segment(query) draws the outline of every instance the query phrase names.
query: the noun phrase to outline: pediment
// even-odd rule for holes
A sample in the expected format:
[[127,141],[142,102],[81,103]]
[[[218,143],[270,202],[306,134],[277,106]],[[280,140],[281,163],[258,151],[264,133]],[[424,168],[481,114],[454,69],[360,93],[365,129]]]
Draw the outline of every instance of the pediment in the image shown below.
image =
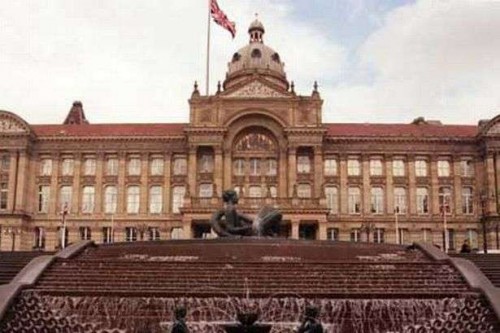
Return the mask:
[[237,88],[232,91],[228,91],[227,94],[224,94],[223,97],[228,98],[286,98],[290,96],[286,93],[282,92],[270,86],[265,84],[258,80],[254,80]]
[[480,128],[480,133],[481,135],[490,136],[500,136],[500,115],[498,115],[484,124],[479,124]]
[[29,134],[30,130],[29,125],[23,120],[14,114],[6,111],[0,111],[0,135],[13,134]]

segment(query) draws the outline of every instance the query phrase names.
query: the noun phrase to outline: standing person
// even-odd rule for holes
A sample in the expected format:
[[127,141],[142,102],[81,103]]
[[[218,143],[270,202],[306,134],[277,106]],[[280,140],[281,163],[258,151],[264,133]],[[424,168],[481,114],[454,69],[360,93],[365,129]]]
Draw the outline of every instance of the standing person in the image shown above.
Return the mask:
[[185,307],[177,307],[174,312],[175,318],[173,323],[171,332],[169,333],[189,333],[189,330],[185,321],[186,315],[187,315],[187,311]]
[[465,239],[460,251],[460,253],[469,253],[471,252],[470,243],[469,245],[469,240],[467,239]]

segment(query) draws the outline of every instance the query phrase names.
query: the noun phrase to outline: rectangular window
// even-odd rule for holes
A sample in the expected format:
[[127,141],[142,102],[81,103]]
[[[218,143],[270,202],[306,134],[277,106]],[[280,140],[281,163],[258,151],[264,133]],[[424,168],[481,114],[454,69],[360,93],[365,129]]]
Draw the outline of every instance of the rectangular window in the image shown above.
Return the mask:
[[432,230],[427,228],[423,228],[425,229],[422,229],[422,240],[423,242],[432,243],[434,242],[433,237]]
[[374,214],[382,214],[384,211],[384,196],[383,189],[379,187],[374,187],[372,188],[371,189],[371,212]]
[[84,175],[87,176],[94,176],[96,172],[96,160],[93,158],[89,158],[84,161]]
[[473,177],[474,175],[474,165],[472,160],[462,160],[460,163],[461,176],[464,177]]
[[38,201],[38,212],[41,213],[47,213],[48,211],[50,195],[50,186],[39,186]]
[[337,174],[337,163],[336,159],[327,158],[324,162],[324,172],[325,176],[336,176]]
[[10,167],[10,156],[7,154],[3,154],[0,159],[0,170],[3,171],[9,171]]
[[385,230],[382,228],[376,228],[374,231],[373,235],[373,239],[375,243],[383,243],[385,242],[384,233],[385,235]]
[[455,248],[455,230],[453,229],[449,229],[447,230],[448,234],[448,250],[454,250]]
[[350,187],[348,190],[348,202],[349,214],[359,214],[361,211],[361,200],[360,189],[356,187]]
[[274,159],[268,159],[266,162],[266,175],[269,176],[276,176],[277,174],[277,161]]
[[126,227],[125,230],[125,241],[128,242],[133,242],[137,241],[137,229],[134,227]]
[[107,161],[106,170],[106,174],[109,176],[114,176],[118,175],[118,160],[115,158],[109,158]]
[[451,189],[448,187],[440,187],[438,191],[439,204],[440,212],[442,215],[444,211],[447,215],[451,213]]
[[131,158],[128,162],[128,175],[133,176],[139,176],[141,173],[141,160],[138,158]]
[[449,177],[450,175],[450,165],[449,161],[445,160],[439,160],[437,163],[438,173],[438,177]]
[[34,232],[34,243],[33,248],[36,249],[44,249],[45,247],[45,232],[44,228],[40,227],[35,227]]
[[352,229],[350,235],[350,241],[353,242],[360,242],[361,240],[361,236],[360,229]]
[[79,228],[80,238],[82,240],[91,240],[91,228],[89,227],[81,227]]
[[395,159],[397,160],[393,160],[392,164],[393,168],[393,176],[396,177],[401,177],[405,176],[405,166],[404,161],[400,159]]
[[150,169],[150,174],[153,176],[162,176],[164,172],[164,160],[161,158],[155,158],[151,160]]
[[112,228],[110,227],[103,227],[102,230],[102,239],[103,243],[112,243],[113,241]]
[[180,213],[180,209],[183,205],[184,198],[185,194],[185,187],[183,186],[176,186],[173,188],[172,203],[172,212],[175,213]]
[[140,197],[140,190],[139,186],[129,186],[127,189],[127,213],[131,214],[135,214],[139,213]]
[[269,186],[268,190],[269,192],[270,197],[275,198],[277,197],[277,187],[275,186]]
[[162,187],[160,186],[153,186],[150,188],[149,199],[149,209],[150,213],[154,214],[158,214],[162,212],[162,204],[163,200],[162,191]]
[[67,210],[69,210],[72,202],[72,190],[73,192],[72,186],[62,186],[60,189],[59,208],[61,212],[66,209]]
[[330,186],[326,186],[328,187],[325,187],[325,193],[327,206],[329,210],[330,214],[337,214],[338,212],[338,191],[337,187]]
[[245,174],[245,160],[241,159],[237,159],[233,161],[233,174],[236,176],[241,176]]
[[465,214],[473,214],[473,197],[472,188],[468,187],[463,187],[462,190],[462,213]]
[[406,214],[407,210],[407,208],[406,189],[402,187],[398,187],[394,188],[394,212],[400,214]]
[[95,197],[95,188],[92,186],[86,186],[83,188],[82,203],[82,213],[91,213],[94,211]]
[[261,163],[260,159],[250,159],[250,166],[249,164],[250,170],[250,175],[253,176],[260,176],[261,174]]
[[416,189],[416,199],[417,213],[420,214],[428,214],[429,212],[429,204],[428,189],[426,188],[420,187]]
[[339,239],[339,229],[337,228],[327,228],[327,240],[336,241],[340,240]]
[[262,190],[261,186],[250,186],[249,189],[249,197],[252,198],[261,198],[262,196]]
[[473,249],[478,249],[478,233],[476,229],[467,229],[466,234],[466,239],[470,240],[469,241],[469,244],[472,250]]
[[401,228],[398,230],[399,234],[399,244],[411,244],[410,236],[409,231],[408,229]]
[[297,196],[300,198],[311,198],[312,193],[310,184],[299,184],[297,187]]
[[383,172],[382,160],[378,159],[374,159],[370,160],[370,175],[373,176],[382,176]]
[[182,157],[174,157],[174,165],[173,172],[174,170],[174,175],[186,175],[187,173],[187,162],[186,158]]
[[348,170],[348,176],[360,176],[361,172],[360,168],[360,164],[359,160],[355,159],[349,159],[347,163]]
[[200,156],[198,163],[199,172],[202,173],[211,173],[213,172],[214,164],[214,158],[212,154],[204,154]]
[[40,163],[40,174],[43,176],[50,176],[52,173],[52,160],[50,159],[42,159]]
[[74,164],[74,160],[72,159],[67,158],[62,160],[62,170],[61,172],[63,176],[72,176],[73,174]]
[[426,177],[428,173],[427,170],[427,161],[423,160],[416,160],[415,163],[415,171],[416,177]]
[[199,189],[199,197],[205,198],[209,198],[213,196],[213,184],[209,183],[209,184],[204,183],[206,184],[200,184]]
[[117,187],[115,186],[107,186],[105,189],[105,199],[104,197],[105,203],[104,201],[105,209],[105,213],[108,214],[112,214],[116,213],[117,207]]
[[8,184],[6,183],[0,183],[0,210],[5,210],[7,209],[8,199]]
[[159,228],[157,227],[150,227],[149,229],[148,227],[149,240],[152,241],[160,240],[160,235]]
[[297,172],[300,173],[310,173],[311,171],[311,161],[310,156],[306,155],[300,155],[298,156],[297,157]]
[[183,239],[183,233],[184,235],[183,228],[181,227],[173,227],[171,231],[171,239]]

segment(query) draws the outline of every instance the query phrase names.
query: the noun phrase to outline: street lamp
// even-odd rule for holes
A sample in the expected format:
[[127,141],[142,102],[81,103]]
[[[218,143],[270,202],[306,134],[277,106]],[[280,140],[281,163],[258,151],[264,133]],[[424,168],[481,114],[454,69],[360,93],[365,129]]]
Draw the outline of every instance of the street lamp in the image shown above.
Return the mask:
[[66,217],[68,214],[68,204],[66,201],[63,206],[61,214],[62,214],[62,232],[61,239],[62,241],[61,248],[64,249],[66,245]]
[[21,234],[21,230],[20,228],[12,227],[8,226],[4,231],[4,234],[7,235],[11,234],[10,235],[12,239],[12,244],[11,249],[12,253],[15,249],[15,247],[16,235],[20,235]]

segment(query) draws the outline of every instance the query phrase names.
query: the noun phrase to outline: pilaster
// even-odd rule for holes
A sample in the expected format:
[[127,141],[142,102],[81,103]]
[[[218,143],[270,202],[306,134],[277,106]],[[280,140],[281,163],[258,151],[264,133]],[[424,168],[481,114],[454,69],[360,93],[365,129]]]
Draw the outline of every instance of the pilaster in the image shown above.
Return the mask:
[[18,153],[19,161],[17,177],[17,188],[15,205],[14,210],[19,211],[27,211],[26,202],[28,186],[28,182],[29,172],[28,173],[29,166],[27,153],[23,151]]
[[408,165],[407,169],[408,175],[408,181],[409,187],[407,192],[408,194],[408,198],[407,202],[408,212],[412,215],[416,215],[417,213],[416,200],[416,184],[415,161],[415,156],[413,155],[409,155],[408,158]]
[[453,158],[451,162],[452,163],[453,181],[453,195],[455,215],[462,215],[462,187],[461,172],[460,168],[461,158]]
[[99,152],[96,157],[96,164],[95,187],[95,213],[99,214],[99,213],[103,212],[103,191],[104,193],[103,180],[104,166],[105,156],[103,152]]
[[393,213],[395,209],[394,204],[394,197],[393,174],[393,170],[392,166],[393,164],[393,160],[392,156],[386,155],[384,163],[385,163],[386,184],[385,189],[385,201],[386,211],[389,216]]
[[14,207],[16,200],[15,196],[16,190],[16,178],[17,176],[16,171],[18,167],[17,164],[17,152],[11,150],[10,155],[10,163],[8,183],[8,195],[7,210],[10,211],[14,210],[16,208]]
[[[323,160],[322,147],[320,146],[315,146],[314,149],[314,166],[313,170],[314,174],[314,191],[315,189],[314,196],[317,197],[321,197],[322,192],[323,174]],[[326,229],[325,231],[325,236],[326,234]]]
[[340,201],[340,214],[348,214],[348,187],[347,164],[347,156],[343,154],[339,156],[339,163],[340,185],[339,191]]
[[125,185],[127,154],[124,152],[120,152],[118,155],[118,172],[117,205],[117,211],[118,215],[124,214],[126,208],[125,206],[126,190]]
[[139,184],[140,192],[140,197],[139,214],[146,214],[149,210],[148,204],[149,190],[148,182],[149,174],[149,153],[144,153],[140,155],[141,162],[140,185]]
[[80,184],[81,167],[82,161],[82,155],[79,153],[74,155],[74,163],[73,176],[72,199],[72,203],[70,208],[70,212],[77,214],[81,211],[80,202],[81,191]]
[[431,214],[439,214],[440,210],[439,203],[438,197],[439,199],[439,186],[437,169],[437,165],[438,157],[434,155],[432,156],[431,157],[429,167],[430,165],[431,185],[431,191],[430,195],[431,205]]
[[166,213],[170,213],[171,211],[171,173],[172,165],[171,167],[172,159],[172,154],[168,152],[165,156],[164,163],[164,179],[163,194],[164,192],[163,200],[164,204],[163,207],[163,212]]
[[220,195],[225,189],[223,186],[223,181],[224,171],[222,151],[221,147],[214,146],[214,171],[214,185],[216,190],[217,188],[217,194]]
[[61,211],[58,206],[59,193],[58,189],[59,185],[58,183],[59,173],[59,169],[61,162],[61,155],[57,152],[52,155],[52,170],[51,179],[50,192],[49,209],[48,213],[52,215],[57,214]]
[[361,160],[362,184],[362,211],[365,215],[369,215],[371,212],[371,197],[370,174],[370,160],[368,155],[363,155]]
[[188,164],[188,173],[187,177],[188,181],[189,191],[191,194],[191,196],[197,196],[198,191],[197,190],[197,146],[193,146],[195,145],[189,147]]
[[296,158],[297,147],[291,146],[293,147],[289,147],[288,152],[288,197],[293,197],[294,187],[296,184],[297,167]]

